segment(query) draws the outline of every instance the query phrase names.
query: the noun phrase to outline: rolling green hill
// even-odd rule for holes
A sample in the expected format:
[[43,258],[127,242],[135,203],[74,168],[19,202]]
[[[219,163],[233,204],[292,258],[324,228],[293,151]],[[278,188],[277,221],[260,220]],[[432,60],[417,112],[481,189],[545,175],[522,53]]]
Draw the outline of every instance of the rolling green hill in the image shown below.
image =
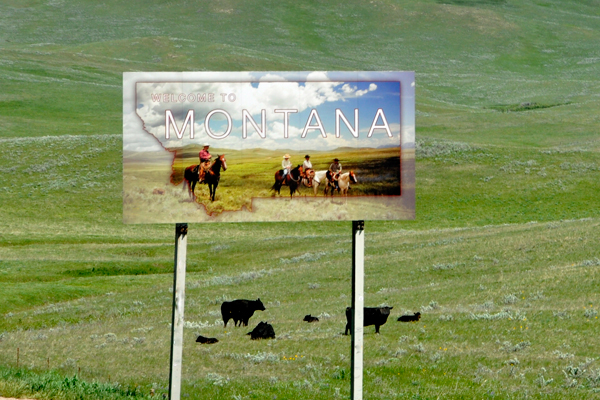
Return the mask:
[[[393,304],[392,317],[377,336],[365,328],[365,399],[412,398],[595,399],[600,389],[599,254],[600,111],[600,0],[473,0],[306,2],[236,1],[172,1],[6,0],[0,4],[0,395],[58,399],[147,397],[151,391],[167,393],[174,229],[173,225],[122,225],[122,73],[127,71],[332,70],[414,70],[417,76],[416,221],[366,221],[366,305]],[[349,396],[350,340],[342,335],[351,291],[351,228],[348,222],[190,225],[189,237],[183,394],[188,398],[242,399],[341,398]],[[225,299],[261,297],[267,309],[251,318],[251,325],[267,319],[275,326],[276,341],[249,342],[246,328],[221,327],[219,305]],[[415,325],[395,322],[399,314],[420,310],[424,317]],[[218,337],[219,343],[210,347],[195,344],[196,334]],[[319,324],[302,323],[303,315],[320,315]]]

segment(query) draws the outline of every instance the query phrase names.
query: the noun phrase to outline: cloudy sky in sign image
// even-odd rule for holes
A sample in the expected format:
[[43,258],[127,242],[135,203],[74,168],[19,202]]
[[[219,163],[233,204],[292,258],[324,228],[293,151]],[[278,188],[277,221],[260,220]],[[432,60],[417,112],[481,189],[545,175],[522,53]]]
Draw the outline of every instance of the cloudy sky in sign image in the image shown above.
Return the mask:
[[[135,83],[135,98],[137,121],[124,114],[124,149],[131,151],[153,151],[159,142],[165,148],[173,150],[187,145],[209,143],[212,147],[242,150],[255,148],[311,150],[330,150],[341,147],[383,147],[400,146],[400,81],[327,81],[327,76],[317,77],[308,75],[308,79],[323,79],[319,81],[289,82],[267,73],[253,82],[227,81],[159,80],[139,81]],[[247,111],[260,129],[262,122],[261,111],[265,109],[264,116],[266,130],[265,137],[261,137],[251,122],[246,122],[247,137],[243,139],[243,109]],[[176,130],[182,128],[190,109],[194,111],[194,139],[190,139],[190,125],[186,127],[181,139],[177,139]],[[172,113],[176,126],[169,124],[170,138],[165,139],[166,113],[167,109]],[[339,137],[336,137],[336,109],[340,110],[348,122],[349,127],[342,119],[339,123]],[[213,137],[206,132],[205,117],[213,110],[222,110],[213,114],[208,125]],[[358,109],[358,139],[350,132],[355,126],[355,109]],[[287,139],[285,135],[286,126],[284,117],[286,113],[274,110],[298,110],[288,113]],[[183,100],[165,102],[165,93],[171,98]],[[157,138],[149,142],[144,131]],[[210,94],[215,98],[213,102],[208,101]],[[225,112],[231,117],[231,122],[227,121]],[[201,96],[206,96],[204,101],[197,101]],[[308,124],[308,128],[302,138],[302,132]],[[144,125],[140,133],[140,119]],[[373,126],[371,137],[367,135]]]

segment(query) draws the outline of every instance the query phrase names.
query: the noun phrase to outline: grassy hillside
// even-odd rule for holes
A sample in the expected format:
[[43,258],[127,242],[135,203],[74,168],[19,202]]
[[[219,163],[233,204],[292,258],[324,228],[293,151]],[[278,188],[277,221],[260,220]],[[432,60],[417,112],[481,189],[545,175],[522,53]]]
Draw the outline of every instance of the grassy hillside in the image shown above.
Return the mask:
[[[600,0],[506,0],[348,1],[343,6],[323,2],[217,1],[213,2],[14,0],[0,3],[0,369],[0,395],[46,398],[140,398],[167,391],[174,225],[122,225],[122,73],[128,71],[211,70],[415,70],[417,82],[416,221],[366,221],[366,303],[393,305],[392,317],[376,336],[371,326],[365,330],[365,398],[488,398],[593,399],[600,389],[599,281],[600,163],[599,150]],[[347,222],[190,225],[189,236],[183,393],[186,399],[345,398],[349,394],[350,342],[343,334],[345,307],[350,303],[351,227]],[[267,309],[251,318],[251,326],[264,319],[274,324],[277,340],[251,343],[244,328],[222,328],[218,308],[224,299],[261,297]],[[395,318],[408,311],[422,311],[422,321],[403,325]],[[196,334],[217,337],[221,342],[210,347],[195,344]],[[300,320],[306,314],[321,315],[320,323],[308,325]]]

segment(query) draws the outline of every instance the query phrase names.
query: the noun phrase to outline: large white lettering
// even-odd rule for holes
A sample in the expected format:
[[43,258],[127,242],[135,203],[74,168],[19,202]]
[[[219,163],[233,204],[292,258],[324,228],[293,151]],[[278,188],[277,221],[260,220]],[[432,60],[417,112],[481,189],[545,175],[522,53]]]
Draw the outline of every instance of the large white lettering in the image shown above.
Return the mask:
[[[232,121],[231,117],[227,111],[219,109],[211,110],[207,115],[205,119],[204,125],[208,136],[214,139],[223,139],[227,137],[231,133],[232,127]],[[223,134],[219,135],[214,133],[209,126],[211,117],[217,113],[222,114],[226,117],[228,125],[226,130]]]
[[335,135],[338,139],[340,136],[340,119],[343,121],[350,132],[357,139],[359,135],[359,111],[356,107],[354,110],[354,128],[351,127],[349,122],[344,115],[340,109],[335,109]]
[[[302,138],[305,138],[308,130],[318,130],[321,132],[321,136],[324,138],[327,138],[322,122],[316,109],[312,109],[301,135]],[[313,118],[316,119],[316,125],[310,125],[310,122],[311,124]]]
[[[382,109],[380,109],[382,108],[378,109],[376,114],[374,118],[368,133],[367,137],[371,137],[375,129],[385,129],[387,134],[389,137],[393,137],[388,123],[384,113]],[[383,122],[383,125],[377,125],[377,123],[380,116]]]
[[242,138],[247,139],[247,122],[249,121],[261,138],[266,139],[266,110],[264,109],[261,110],[261,128],[259,128],[249,112],[245,109],[242,110]]
[[171,110],[165,110],[165,138],[170,140],[170,128],[172,125],[175,129],[176,135],[178,139],[183,139],[183,134],[188,124],[190,124],[190,138],[193,139],[194,137],[194,111],[189,109],[182,128],[180,131],[178,128]]
[[[233,126],[232,117],[225,109],[214,109],[207,114],[204,120],[204,124],[207,135],[214,139],[224,139],[231,134]],[[194,110],[188,110],[182,126],[180,130],[171,110],[165,110],[165,139],[171,139],[171,128],[175,130],[177,139],[182,139],[185,131],[190,125],[190,138],[194,139],[195,134],[194,127]],[[241,124],[242,126],[241,139],[248,139],[248,124],[252,127],[262,139],[266,139],[267,131],[267,113],[265,109],[261,109],[260,126],[249,111],[242,108]],[[354,111],[354,120],[352,124],[340,109],[335,109],[335,138],[341,138],[341,128],[342,122],[354,138],[359,138],[359,111],[357,107]],[[317,109],[312,109],[309,115],[301,133],[301,138],[305,138],[310,130],[318,130],[322,138],[328,138],[321,118]],[[369,129],[367,137],[372,137],[376,130],[384,130],[388,137],[393,137],[390,126],[382,108],[376,112]],[[298,109],[273,109],[274,114],[283,114],[283,135],[285,139],[289,139],[290,119],[290,114],[298,113]],[[210,120],[216,113],[224,116],[227,122],[227,129],[222,133],[214,132],[210,126]]]
[[299,111],[296,109],[276,109],[275,108],[274,113],[283,113],[284,115],[284,138],[289,138],[289,114],[292,113],[296,113]]

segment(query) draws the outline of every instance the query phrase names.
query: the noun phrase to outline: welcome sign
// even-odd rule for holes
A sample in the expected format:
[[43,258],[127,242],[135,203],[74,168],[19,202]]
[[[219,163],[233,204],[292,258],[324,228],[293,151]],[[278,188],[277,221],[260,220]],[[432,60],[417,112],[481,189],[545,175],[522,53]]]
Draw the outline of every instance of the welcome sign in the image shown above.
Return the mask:
[[414,72],[142,72],[123,74],[123,220],[127,223],[286,221],[412,219],[415,215],[414,172]]

